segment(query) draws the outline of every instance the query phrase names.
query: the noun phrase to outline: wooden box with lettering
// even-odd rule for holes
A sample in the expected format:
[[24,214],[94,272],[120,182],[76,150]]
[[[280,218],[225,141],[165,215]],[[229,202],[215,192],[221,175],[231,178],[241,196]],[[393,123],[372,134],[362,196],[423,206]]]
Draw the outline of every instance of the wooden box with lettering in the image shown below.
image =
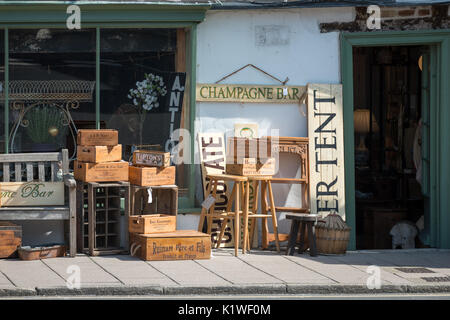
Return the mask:
[[129,225],[128,223],[130,233],[147,234],[153,233],[172,232],[176,230],[176,215],[154,214],[149,215],[129,216]]
[[85,146],[114,146],[118,144],[118,131],[113,129],[79,129],[77,136],[77,144]]
[[80,146],[82,145],[77,146],[77,160],[83,162],[90,162],[95,163],[120,161],[122,158],[122,146],[123,145],[119,144],[114,146]]
[[247,176],[254,176],[267,175],[271,176],[276,174],[276,166],[275,159],[273,158],[264,159],[264,161],[259,161],[255,158],[244,158],[239,161],[240,163],[226,163],[226,172],[227,174]]
[[18,248],[21,246],[22,240],[22,227],[6,221],[0,221],[0,258],[11,258],[16,256]]
[[133,152],[133,165],[140,166],[162,167],[166,167],[170,166],[170,152],[155,151],[147,150],[137,150]]
[[129,163],[124,161],[115,162],[95,163],[81,162],[76,160],[74,163],[74,173],[75,179],[80,180],[86,182],[101,182],[124,181],[128,181],[129,171]]
[[129,166],[129,180],[131,184],[141,186],[148,186],[171,185],[175,185],[175,166],[163,167],[143,167]]
[[185,260],[210,259],[211,255],[211,236],[207,234],[192,230],[177,230],[177,231],[166,233],[144,234],[130,234],[130,251],[131,255],[140,257],[142,260],[149,261]]

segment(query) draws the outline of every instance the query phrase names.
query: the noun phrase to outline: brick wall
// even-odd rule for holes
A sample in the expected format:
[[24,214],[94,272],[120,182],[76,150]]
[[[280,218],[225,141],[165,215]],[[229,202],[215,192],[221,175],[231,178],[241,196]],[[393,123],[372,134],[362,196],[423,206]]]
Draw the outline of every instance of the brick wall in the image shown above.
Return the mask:
[[384,20],[406,19],[427,18],[432,17],[432,6],[409,6],[405,7],[381,7],[381,18]]

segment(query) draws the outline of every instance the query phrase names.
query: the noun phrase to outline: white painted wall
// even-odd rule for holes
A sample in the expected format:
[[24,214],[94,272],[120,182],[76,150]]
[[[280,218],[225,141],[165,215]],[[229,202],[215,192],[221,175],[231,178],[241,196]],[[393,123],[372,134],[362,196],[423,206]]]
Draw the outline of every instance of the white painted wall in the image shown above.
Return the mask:
[[[340,83],[340,67],[339,32],[321,34],[319,28],[320,22],[353,21],[355,13],[353,8],[310,8],[304,9],[254,10],[226,11],[208,11],[206,18],[198,27],[197,68],[197,83],[213,83],[247,64],[251,63],[281,80],[289,78],[288,85],[305,85],[309,83]],[[307,120],[301,111],[299,105],[219,103],[205,103],[197,102],[195,132],[227,132],[227,136],[232,134],[234,123],[258,123],[260,136],[270,134],[272,129],[278,129],[280,136],[307,136]],[[225,80],[221,83],[277,85],[276,81],[264,74],[252,68],[247,68]],[[299,186],[278,185],[273,187],[275,200],[279,205],[296,206],[301,205]],[[287,177],[293,175],[297,166],[295,157],[283,156],[280,160],[280,174]],[[287,233],[289,225],[281,215],[279,221],[281,232]],[[203,197],[199,171],[197,177],[197,196],[200,201]],[[261,32],[262,29],[271,30],[273,34]]]

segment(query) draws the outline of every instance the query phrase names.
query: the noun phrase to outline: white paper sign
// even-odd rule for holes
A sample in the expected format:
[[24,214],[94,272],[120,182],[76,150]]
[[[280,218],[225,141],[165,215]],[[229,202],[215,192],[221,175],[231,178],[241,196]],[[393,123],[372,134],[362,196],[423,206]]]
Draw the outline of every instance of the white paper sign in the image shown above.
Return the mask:
[[215,198],[211,195],[210,195],[203,201],[202,206],[202,207],[208,210],[209,210],[211,206],[215,203]]

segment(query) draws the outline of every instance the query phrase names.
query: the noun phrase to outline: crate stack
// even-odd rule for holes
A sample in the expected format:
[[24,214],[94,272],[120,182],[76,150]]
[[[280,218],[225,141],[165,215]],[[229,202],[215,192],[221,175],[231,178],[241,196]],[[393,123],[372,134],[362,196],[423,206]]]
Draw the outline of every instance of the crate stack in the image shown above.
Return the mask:
[[182,260],[209,259],[211,254],[211,241],[209,235],[193,230],[176,230],[178,188],[175,184],[175,166],[170,166],[170,153],[166,152],[147,150],[136,150],[133,154],[133,163],[129,168],[129,178],[131,185],[131,214],[128,222],[130,237],[130,254],[139,257],[143,260]]
[[122,199],[124,199],[125,215],[128,216],[129,206],[129,192],[128,171],[129,163],[122,160],[122,145],[118,143],[118,131],[109,129],[95,130],[78,130],[77,141],[77,159],[74,163],[74,176],[77,181],[77,210],[78,228],[77,237],[79,251],[93,255],[124,253],[128,251],[127,222],[127,217],[122,217]]

